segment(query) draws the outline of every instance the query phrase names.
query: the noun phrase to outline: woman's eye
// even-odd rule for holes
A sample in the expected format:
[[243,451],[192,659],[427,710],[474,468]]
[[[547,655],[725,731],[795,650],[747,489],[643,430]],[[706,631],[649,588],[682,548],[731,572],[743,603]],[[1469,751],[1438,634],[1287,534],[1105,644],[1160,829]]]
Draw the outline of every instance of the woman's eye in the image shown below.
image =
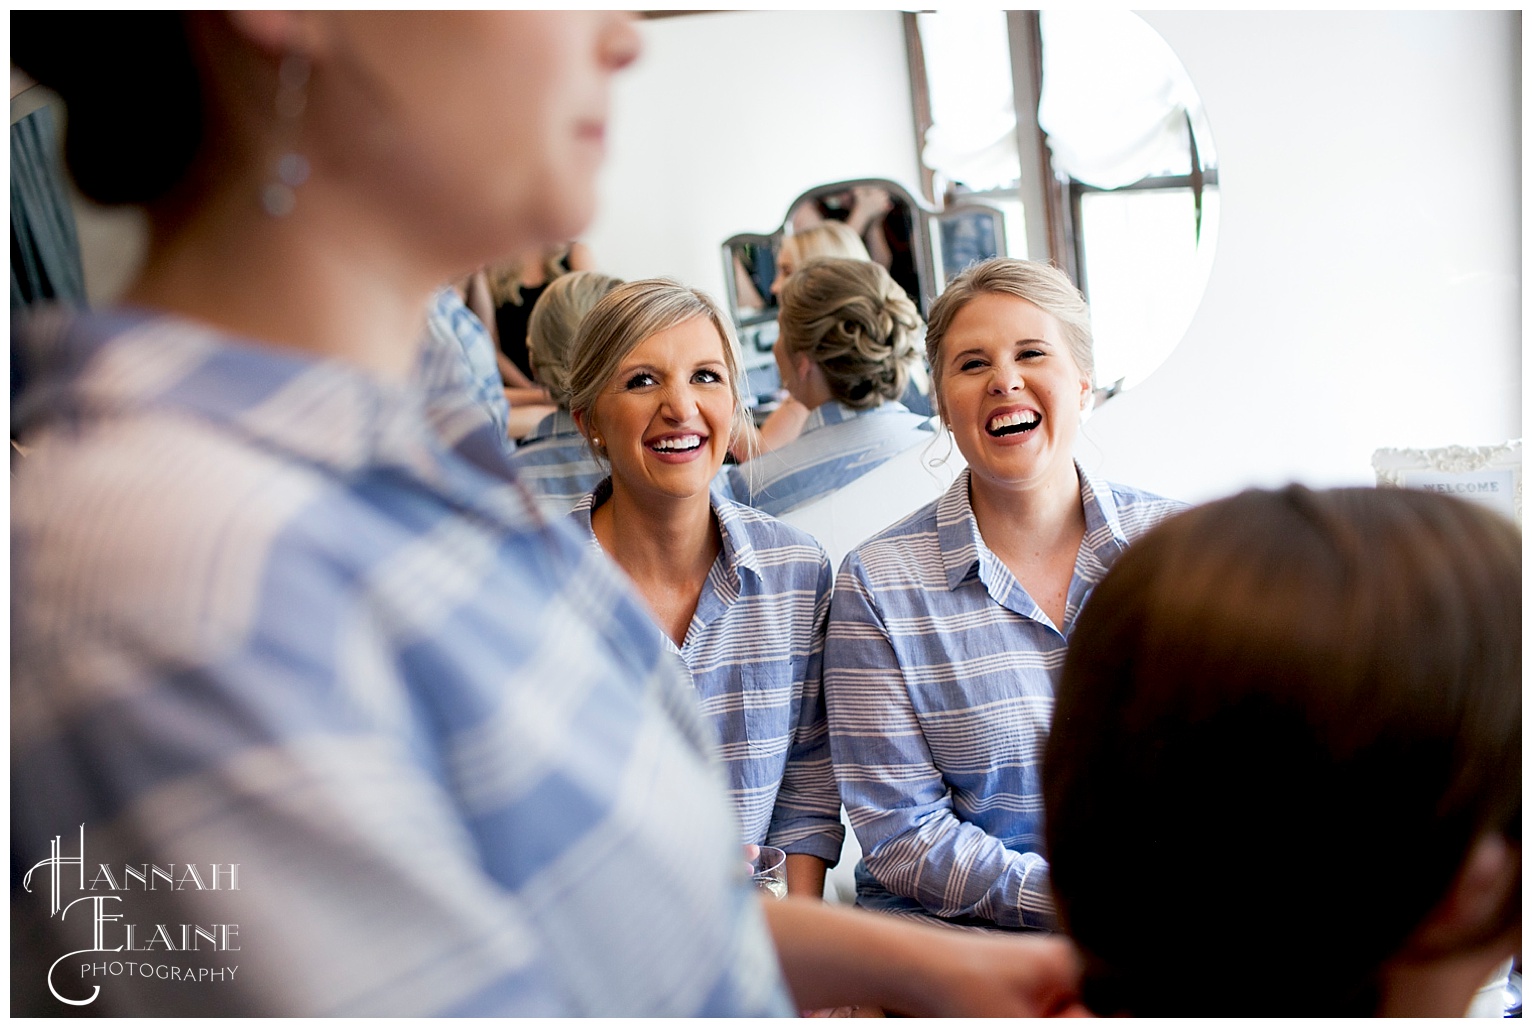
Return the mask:
[[715,370],[707,369],[701,369],[696,372],[693,377],[695,381],[702,383],[719,383],[723,381],[722,375]]
[[630,389],[635,389],[644,387],[655,384],[656,381],[653,375],[646,373],[637,373],[629,378],[625,384],[625,388]]
[[963,362],[960,366],[960,370],[965,371],[975,370],[982,367],[984,362],[980,359],[974,358]]

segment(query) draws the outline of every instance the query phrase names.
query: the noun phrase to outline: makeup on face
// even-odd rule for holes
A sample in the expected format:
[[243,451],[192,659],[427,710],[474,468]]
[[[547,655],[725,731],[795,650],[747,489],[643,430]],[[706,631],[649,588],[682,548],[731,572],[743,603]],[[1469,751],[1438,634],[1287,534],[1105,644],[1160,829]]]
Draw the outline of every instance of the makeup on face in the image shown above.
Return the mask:
[[942,342],[938,360],[942,362],[941,405],[957,445],[976,474],[1012,487],[1039,483],[1072,471],[1072,446],[1079,429],[1081,405],[1089,391],[1089,381],[1073,359],[1057,319],[1027,301],[1007,294],[980,294],[956,313]]
[[731,436],[736,396],[724,355],[724,342],[715,326],[706,318],[696,317],[646,338],[621,361],[617,372],[592,410],[592,426],[603,439],[615,480],[634,493],[650,492],[675,497],[705,494],[723,462]]

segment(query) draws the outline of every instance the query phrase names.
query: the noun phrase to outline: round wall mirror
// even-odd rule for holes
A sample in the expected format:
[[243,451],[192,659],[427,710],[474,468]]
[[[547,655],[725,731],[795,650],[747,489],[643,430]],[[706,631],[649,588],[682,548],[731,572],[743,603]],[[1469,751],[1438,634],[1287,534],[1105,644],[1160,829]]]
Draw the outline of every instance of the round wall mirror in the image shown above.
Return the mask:
[[[999,255],[1050,259],[1070,274],[1092,305],[1098,404],[1138,382],[1160,365],[1185,333],[1207,283],[1218,226],[1218,174],[1215,150],[1203,105],[1178,57],[1147,23],[1128,12],[988,12],[927,12],[911,18],[918,35],[927,105],[922,158],[938,203],[926,201],[886,178],[830,182],[805,191],[789,205],[779,226],[732,236],[722,246],[727,294],[752,372],[751,390],[764,400],[777,387],[770,352],[776,336],[774,295],[785,239],[833,220],[849,227],[925,312],[948,280],[976,260]],[[1037,116],[1018,126],[1014,111],[1035,105]],[[1033,154],[1039,169],[1024,171],[1023,152]]]

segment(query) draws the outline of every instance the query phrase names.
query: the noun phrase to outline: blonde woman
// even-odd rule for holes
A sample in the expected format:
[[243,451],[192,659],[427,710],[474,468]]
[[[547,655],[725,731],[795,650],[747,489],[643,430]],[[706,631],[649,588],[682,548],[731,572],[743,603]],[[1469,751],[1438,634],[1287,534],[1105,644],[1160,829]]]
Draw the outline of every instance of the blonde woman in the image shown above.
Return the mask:
[[1174,501],[1092,478],[1073,458],[1082,412],[1092,402],[1092,356],[1088,309],[1078,290],[1055,268],[1034,262],[999,258],[976,265],[955,279],[933,306],[925,342],[941,416],[968,465],[944,495],[857,547],[844,561],[836,584],[826,651],[826,688],[836,775],[864,856],[856,874],[860,906],[969,926],[1048,929],[1056,925],[1042,838],[1040,761],[1049,726],[1055,686],[1077,615],[1107,570],[1132,541],[1182,505]]
[[[815,258],[789,278],[780,293],[779,333],[774,353],[784,387],[810,413],[797,439],[730,470],[730,483],[735,498],[777,516],[794,511],[841,489],[906,451],[927,446],[936,438],[930,419],[911,413],[899,400],[919,359],[923,326],[914,304],[881,266],[869,261],[838,258]],[[934,496],[925,486],[936,478],[914,478],[900,496],[904,507],[885,508],[885,525]]]
[[558,409],[547,416],[523,439],[510,458],[520,481],[536,496],[539,507],[551,515],[565,515],[606,476],[606,468],[596,459],[569,413],[570,391],[570,367],[580,323],[596,302],[622,283],[619,279],[595,271],[577,271],[560,277],[550,283],[533,311],[528,330],[528,348],[533,369]]
[[573,418],[611,474],[573,513],[580,526],[632,579],[668,645],[687,667],[716,738],[745,843],[776,845],[788,852],[788,892],[820,897],[826,868],[837,861],[843,840],[838,797],[831,769],[820,679],[824,626],[831,583],[829,560],[810,536],[709,490],[747,416],[739,393],[740,356],[728,319],[708,296],[667,280],[645,280],[619,287],[599,302],[582,323],[569,382]]
[[[868,253],[860,238],[842,222],[826,222],[783,238],[776,259],[776,274],[770,288],[773,297],[779,300],[781,289],[797,268],[812,258],[832,256],[868,260]],[[809,410],[785,388],[786,395],[757,430],[753,423],[745,425],[732,453],[738,462],[777,448],[795,439],[808,419]]]
[[838,257],[868,261],[872,260],[861,238],[843,222],[827,221],[784,237],[777,256],[777,274],[771,285],[771,293],[780,300],[781,293],[788,279],[801,267],[812,259],[823,257]]

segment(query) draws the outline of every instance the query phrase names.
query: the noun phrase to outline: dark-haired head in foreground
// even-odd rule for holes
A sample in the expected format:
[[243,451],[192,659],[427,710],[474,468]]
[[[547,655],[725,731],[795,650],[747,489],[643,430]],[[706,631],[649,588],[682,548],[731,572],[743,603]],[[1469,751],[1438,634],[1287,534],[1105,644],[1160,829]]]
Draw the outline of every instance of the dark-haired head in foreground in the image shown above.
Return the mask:
[[1048,843],[1061,919],[1087,957],[1085,1001],[1098,1013],[1153,1015],[1292,1015],[1461,1014],[1491,969],[1520,948],[1521,545],[1518,529],[1493,513],[1444,496],[1415,491],[1352,489],[1316,492],[1295,486],[1278,492],[1249,491],[1174,517],[1140,540],[1111,571],[1080,616],[1067,658],[1044,768]]

